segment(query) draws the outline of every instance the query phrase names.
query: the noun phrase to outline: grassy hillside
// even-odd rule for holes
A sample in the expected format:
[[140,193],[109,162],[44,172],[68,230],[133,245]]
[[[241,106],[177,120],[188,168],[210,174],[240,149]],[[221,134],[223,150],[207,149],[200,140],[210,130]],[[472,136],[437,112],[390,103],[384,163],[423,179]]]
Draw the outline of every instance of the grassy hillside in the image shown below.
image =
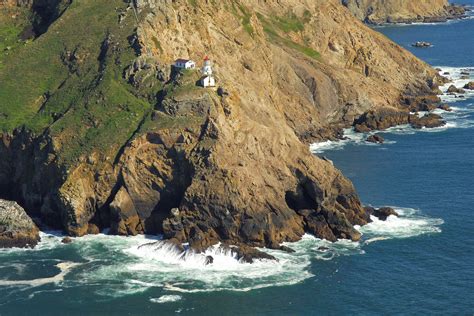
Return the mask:
[[[18,127],[24,126],[39,134],[47,129],[56,140],[63,160],[68,161],[93,149],[104,149],[122,144],[130,137],[152,107],[144,98],[136,97],[133,93],[133,87],[123,79],[123,71],[137,57],[130,41],[137,23],[132,14],[127,14],[119,23],[119,15],[126,10],[127,4],[120,0],[76,0],[50,27],[48,31],[34,41],[23,43],[13,53],[1,56],[2,66],[0,70],[0,130],[9,132]],[[9,30],[0,28],[0,32],[7,32],[10,36],[1,38],[0,47],[7,45],[19,30],[11,26]]]

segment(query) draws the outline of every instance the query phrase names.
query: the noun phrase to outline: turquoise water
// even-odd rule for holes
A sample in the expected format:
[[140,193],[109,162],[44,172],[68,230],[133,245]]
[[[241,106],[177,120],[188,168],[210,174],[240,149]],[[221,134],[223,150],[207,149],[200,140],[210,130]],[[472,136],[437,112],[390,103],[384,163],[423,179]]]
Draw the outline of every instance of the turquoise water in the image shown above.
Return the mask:
[[[347,132],[351,140],[340,143],[329,143],[313,147],[317,154],[330,158],[354,183],[364,203],[380,206],[394,205],[402,215],[399,219],[391,218],[386,223],[376,222],[362,228],[363,240],[358,243],[344,241],[332,244],[307,236],[300,242],[291,245],[297,254],[274,253],[280,262],[259,262],[253,265],[238,263],[228,254],[209,249],[215,260],[212,266],[203,266],[203,256],[195,255],[180,261],[172,250],[137,247],[154,239],[145,237],[126,238],[102,235],[75,239],[71,245],[60,244],[61,236],[53,233],[43,233],[43,243],[35,250],[0,250],[0,315],[73,315],[96,314],[133,315],[194,314],[211,315],[234,314],[456,314],[474,314],[474,239],[474,97],[463,99],[447,99],[455,109],[454,113],[445,114],[448,124],[447,128],[416,132],[405,126],[383,134],[387,141],[385,145],[367,145],[361,136]],[[435,25],[417,25],[377,28],[382,32],[434,66],[443,66],[456,80],[461,68],[474,68],[474,20]],[[408,45],[417,40],[431,41],[435,46],[429,49],[413,49]],[[317,250],[324,245],[330,250]]]

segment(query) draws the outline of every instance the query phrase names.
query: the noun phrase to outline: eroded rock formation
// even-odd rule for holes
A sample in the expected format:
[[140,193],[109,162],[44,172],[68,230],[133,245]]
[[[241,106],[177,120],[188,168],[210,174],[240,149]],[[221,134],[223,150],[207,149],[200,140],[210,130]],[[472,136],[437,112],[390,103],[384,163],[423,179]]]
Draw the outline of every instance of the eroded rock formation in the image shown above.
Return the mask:
[[10,201],[0,200],[0,248],[7,248],[18,247],[23,248],[36,246],[40,239],[39,234],[39,230],[32,220],[23,209],[16,202]]
[[427,0],[417,1],[395,0],[381,1],[383,0],[342,0],[342,3],[359,19],[371,24],[396,23],[429,22],[442,22],[450,19],[463,17],[465,14],[465,8],[458,5],[452,5],[446,0]]
[[[75,19],[83,6],[90,6],[86,12],[101,12],[104,31],[99,41],[89,35],[82,44],[73,42],[61,43],[61,53],[51,59],[59,78],[56,86],[38,96],[38,85],[33,86],[15,113],[35,109],[25,115],[24,127],[4,132],[0,144],[0,187],[3,195],[21,202],[30,213],[36,212],[46,223],[62,228],[71,235],[80,236],[110,227],[112,233],[127,235],[142,233],[162,234],[175,243],[188,242],[193,249],[201,250],[218,242],[241,245],[279,248],[281,242],[298,240],[306,232],[334,241],[339,238],[360,239],[360,234],[353,225],[364,225],[370,220],[352,184],[329,162],[314,156],[308,150],[308,142],[338,137],[341,128],[356,125],[379,129],[412,120],[407,106],[435,97],[439,77],[435,70],[354,18],[337,0],[231,1],[198,1],[192,5],[187,1],[138,1],[137,16],[133,8],[122,1],[102,1],[70,6],[58,20],[34,43],[41,52],[54,50],[43,43],[54,43],[62,36],[77,31],[67,23],[80,23]],[[185,57],[200,61],[207,55],[213,60],[219,87],[218,91],[198,87],[199,72],[177,71],[170,66],[176,58]],[[0,125],[9,127],[12,114],[9,103],[1,108]],[[383,111],[399,114],[387,121],[379,117]],[[8,79],[15,70],[0,72],[0,80]],[[71,91],[84,93],[70,100]],[[19,58],[29,52],[19,51]],[[100,10],[112,4],[111,10]]]

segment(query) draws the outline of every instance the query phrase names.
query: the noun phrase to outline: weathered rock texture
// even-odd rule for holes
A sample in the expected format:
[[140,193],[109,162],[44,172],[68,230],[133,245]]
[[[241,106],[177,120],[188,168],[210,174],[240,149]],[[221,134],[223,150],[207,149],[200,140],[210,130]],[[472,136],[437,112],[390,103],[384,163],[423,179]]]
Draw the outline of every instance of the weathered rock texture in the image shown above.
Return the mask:
[[427,22],[442,22],[448,19],[458,18],[465,15],[465,9],[461,6],[449,4],[448,0],[420,0],[416,1],[402,0],[342,0],[342,3],[359,19],[371,24],[396,23]]
[[39,234],[39,230],[33,221],[26,213],[16,202],[0,200],[0,248],[5,248],[18,247],[22,248],[27,247],[34,247],[40,239]]
[[[3,135],[0,144],[0,188],[14,188],[9,194],[50,223],[63,228],[70,234],[81,236],[110,226],[116,234],[161,233],[175,243],[187,242],[198,251],[218,242],[278,248],[280,242],[297,240],[306,232],[334,241],[339,238],[360,239],[360,234],[352,226],[366,224],[369,220],[353,186],[331,163],[314,156],[308,150],[307,142],[338,136],[338,128],[350,126],[365,113],[374,113],[381,109],[408,114],[410,102],[422,95],[432,97],[439,79],[435,70],[353,17],[337,0],[221,1],[151,1],[138,1],[138,27],[135,34],[120,35],[128,29],[135,30],[135,16],[132,9],[118,10],[114,32],[106,36],[98,58],[80,46],[63,54],[64,66],[72,73],[61,86],[68,87],[68,81],[92,71],[83,66],[88,59],[99,62],[99,73],[87,87],[98,85],[107,74],[108,67],[118,67],[129,92],[151,107],[139,120],[125,101],[116,104],[114,96],[106,97],[107,89],[88,95],[84,104],[72,106],[63,113],[52,112],[54,123],[39,137],[21,129]],[[132,133],[100,149],[87,144],[101,142],[93,135],[101,135],[109,141],[111,133],[100,134],[101,128],[115,124],[92,110],[108,106],[112,116],[118,108],[131,118],[126,122],[140,122]],[[179,57],[201,60],[207,55],[212,58],[220,90],[216,91],[195,86],[200,74],[192,71],[178,72],[169,67]],[[46,40],[62,30],[69,17],[68,13],[81,7],[78,1],[39,39]],[[71,116],[85,111],[87,120],[73,130]],[[140,56],[131,61],[120,57],[130,44]],[[54,106],[54,94],[41,106],[42,113]],[[125,123],[113,131],[118,134],[136,123]],[[123,1],[116,1],[115,6],[124,6]],[[388,126],[402,121],[393,120]]]

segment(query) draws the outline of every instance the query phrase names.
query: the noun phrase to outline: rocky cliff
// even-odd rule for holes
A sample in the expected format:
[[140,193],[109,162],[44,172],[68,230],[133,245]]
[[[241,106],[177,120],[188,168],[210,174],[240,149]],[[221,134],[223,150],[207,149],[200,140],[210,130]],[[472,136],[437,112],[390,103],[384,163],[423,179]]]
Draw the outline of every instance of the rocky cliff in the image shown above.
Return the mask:
[[17,203],[9,201],[0,200],[0,248],[23,247],[34,247],[40,239],[39,234],[39,230],[32,220],[26,213]]
[[428,0],[418,1],[396,0],[342,0],[342,3],[359,19],[371,24],[396,23],[429,22],[442,22],[447,20],[464,16],[466,10],[462,6],[449,4],[448,0]]
[[[407,113],[411,101],[433,98],[438,78],[435,71],[409,53],[355,19],[337,0],[225,1],[190,1],[140,0],[134,5],[118,0],[76,0],[38,37],[1,54],[0,81],[8,83],[0,87],[0,127],[3,131],[0,144],[0,191],[3,197],[18,201],[48,224],[78,236],[109,227],[115,234],[159,233],[178,243],[189,242],[192,248],[201,249],[218,242],[277,248],[281,242],[297,240],[306,232],[331,240],[346,238],[356,240],[361,236],[352,226],[365,224],[369,219],[352,184],[329,162],[314,156],[308,150],[307,142],[337,137],[342,127],[350,126],[365,113],[382,108]],[[201,61],[206,55],[213,60],[219,89],[205,89],[195,85],[201,75],[197,70],[178,71],[170,66],[179,57]]]

